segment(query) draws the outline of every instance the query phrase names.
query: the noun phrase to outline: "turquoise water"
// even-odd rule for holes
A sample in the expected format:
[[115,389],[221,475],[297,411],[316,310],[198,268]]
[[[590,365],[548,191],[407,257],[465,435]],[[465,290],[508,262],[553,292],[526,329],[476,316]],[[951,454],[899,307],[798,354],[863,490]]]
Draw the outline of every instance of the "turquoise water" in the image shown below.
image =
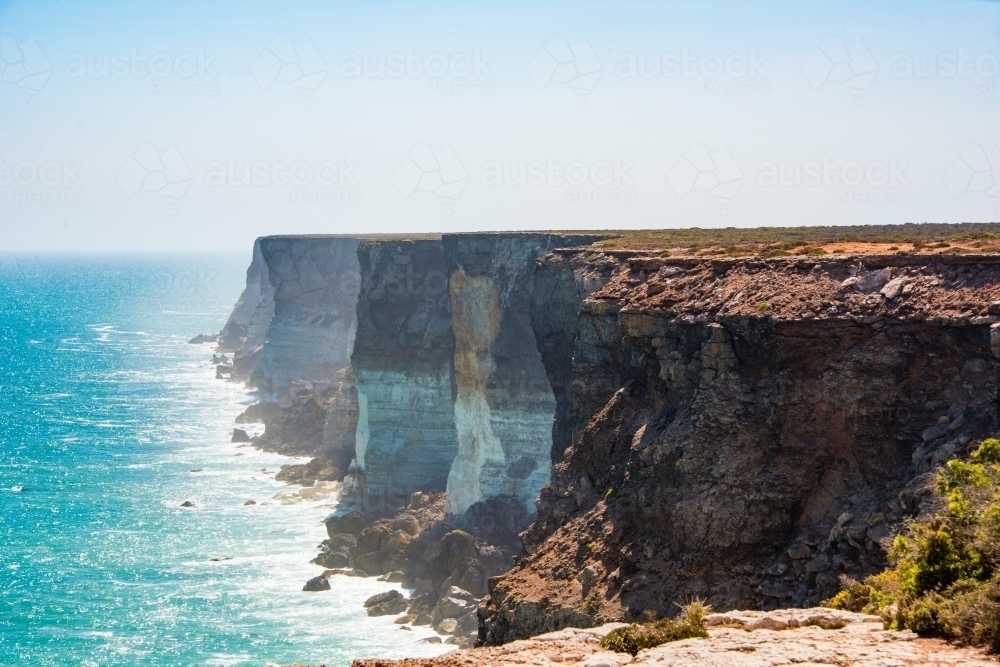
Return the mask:
[[[260,665],[298,661],[339,665],[361,656],[401,657],[438,654],[443,647],[419,643],[431,630],[400,631],[390,617],[371,619],[363,614],[362,600],[391,586],[368,579],[333,577],[331,592],[303,593],[301,584],[322,570],[308,562],[325,533],[321,521],[335,506],[330,499],[283,504],[276,494],[294,495],[296,489],[273,481],[273,471],[290,459],[229,443],[234,417],[253,400],[242,387],[214,379],[210,347],[186,344],[191,335],[220,330],[242,287],[247,257],[41,257],[0,255],[0,665]],[[178,507],[185,499],[196,503],[192,510]]]

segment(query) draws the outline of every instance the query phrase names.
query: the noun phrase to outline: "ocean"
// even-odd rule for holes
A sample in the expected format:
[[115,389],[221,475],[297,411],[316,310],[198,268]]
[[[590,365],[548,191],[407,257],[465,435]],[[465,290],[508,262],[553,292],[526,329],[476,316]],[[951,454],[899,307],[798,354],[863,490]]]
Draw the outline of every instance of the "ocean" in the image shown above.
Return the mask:
[[215,379],[211,345],[189,345],[188,338],[220,330],[241,290],[249,256],[73,256],[0,254],[0,666],[262,665],[296,662],[346,666],[355,657],[431,656],[450,647],[420,642],[435,633],[427,627],[401,631],[391,617],[368,618],[361,603],[368,597],[393,586],[370,579],[331,577],[332,591],[301,592],[303,583],[323,570],[309,562],[326,533],[321,521],[336,507],[332,499],[283,503],[279,495],[294,496],[297,489],[273,480],[280,464],[301,461],[229,442],[234,419],[254,398],[240,385]]

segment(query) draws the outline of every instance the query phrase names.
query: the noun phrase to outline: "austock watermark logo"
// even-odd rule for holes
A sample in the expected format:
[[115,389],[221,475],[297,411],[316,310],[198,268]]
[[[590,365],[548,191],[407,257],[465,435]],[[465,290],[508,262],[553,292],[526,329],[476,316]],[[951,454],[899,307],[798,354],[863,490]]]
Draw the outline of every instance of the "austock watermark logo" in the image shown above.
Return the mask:
[[39,162],[23,160],[9,163],[0,155],[0,188],[11,188],[13,192],[13,200],[16,205],[41,205],[82,204],[85,199],[81,175],[82,163],[67,157]]
[[963,47],[953,52],[933,53],[903,53],[893,56],[890,67],[890,74],[897,79],[938,80],[956,79],[974,82],[977,96],[994,96],[1000,94],[1000,82],[996,81],[1000,67],[1000,61],[996,54],[988,52],[967,53]]
[[41,91],[51,74],[52,68],[50,63],[33,37],[29,37],[20,41],[8,35],[0,35],[0,78],[4,83],[16,85],[29,95],[34,95]]
[[342,156],[336,159],[317,162],[299,161],[288,163],[274,156],[269,160],[241,161],[212,161],[206,165],[205,185],[215,188],[276,188],[286,190],[291,204],[335,204],[340,203],[355,204],[360,201],[360,191],[356,175],[358,164]]
[[765,64],[768,54],[758,52],[752,48],[745,52],[723,54],[711,53],[697,53],[685,48],[680,51],[661,53],[623,53],[616,56],[615,77],[622,79],[653,79],[698,81],[701,95],[738,97],[743,96],[763,96],[771,93]]
[[307,96],[315,94],[325,78],[328,68],[326,63],[309,37],[304,37],[297,44],[289,37],[282,35],[275,35],[251,66],[251,73],[260,86],[265,90],[276,84],[290,84]]
[[418,143],[394,170],[391,179],[396,188],[405,199],[419,193],[432,193],[446,206],[446,212],[450,213],[454,204],[464,189],[469,179],[468,173],[451,147],[445,144],[438,152],[426,144]]
[[568,204],[630,204],[636,201],[635,185],[629,173],[635,164],[616,156],[610,160],[590,162],[577,161],[563,162],[551,157],[526,161],[488,161],[481,166],[480,185],[489,188],[549,188],[563,190]]
[[494,54],[477,49],[468,52],[446,53],[436,52],[425,54],[418,53],[412,48],[407,48],[403,51],[371,54],[367,53],[349,53],[342,56],[339,69],[339,76],[349,79],[371,79],[418,80],[424,82],[424,92],[429,95],[492,95],[495,90],[492,71],[489,67]]
[[[603,72],[604,66],[585,38],[581,37],[572,45],[564,36],[552,35],[530,61],[527,66],[527,73],[538,89],[543,89],[553,85],[565,85],[581,96],[586,96],[595,88]],[[581,104],[585,104],[586,100],[581,98]]]
[[127,52],[67,55],[63,72],[67,78],[80,79],[119,79],[148,80],[149,94],[153,96],[175,96],[184,97],[217,95],[219,91],[218,75],[213,64],[218,55],[200,48],[195,52],[173,55],[161,52],[150,55],[143,54],[136,47]]
[[116,174],[116,181],[123,192],[130,199],[141,193],[158,194],[167,204],[176,204],[185,194],[193,179],[193,175],[175,147],[171,143],[161,152],[152,143],[142,142]]
[[712,151],[702,144],[693,143],[667,173],[667,181],[677,196],[681,199],[693,193],[704,193],[712,197],[718,204],[722,214],[726,214],[731,203],[743,183],[744,177],[743,173],[729,151],[724,145]]
[[816,49],[806,60],[802,68],[802,72],[814,90],[833,85],[844,85],[856,98],[856,103],[860,106],[862,102],[862,97],[870,88],[878,75],[879,65],[860,36],[848,43],[833,35],[826,35]]
[[846,204],[908,204],[911,200],[910,183],[906,175],[909,164],[893,156],[885,160],[838,162],[825,155],[822,159],[801,161],[763,161],[756,166],[755,185],[764,188],[840,188],[842,202]]
[[982,193],[996,205],[1000,204],[1000,146],[995,147],[990,153],[980,145],[969,143],[946,169],[943,175],[945,185],[955,198],[975,193]]

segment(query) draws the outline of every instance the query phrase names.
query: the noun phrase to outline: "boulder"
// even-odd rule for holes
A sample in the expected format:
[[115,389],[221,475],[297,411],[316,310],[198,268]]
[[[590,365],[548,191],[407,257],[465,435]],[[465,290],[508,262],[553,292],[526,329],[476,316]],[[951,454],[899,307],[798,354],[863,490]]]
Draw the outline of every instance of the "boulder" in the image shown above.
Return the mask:
[[478,602],[478,598],[468,591],[456,586],[450,586],[444,594],[444,596],[472,602]]
[[332,538],[339,535],[347,534],[357,537],[365,529],[365,523],[361,513],[356,510],[348,514],[328,517],[325,521],[328,535]]
[[349,566],[349,557],[346,549],[329,549],[322,552],[310,562],[328,568],[343,568]]
[[393,615],[400,614],[406,611],[409,605],[403,595],[398,590],[392,590],[387,592],[375,595],[367,599],[364,604],[369,616],[374,616]]
[[862,292],[867,293],[871,293],[879,290],[889,282],[891,278],[891,268],[884,268],[859,276],[855,286]]
[[888,300],[898,297],[902,291],[904,286],[904,281],[902,277],[898,277],[889,281],[881,288],[880,293]]
[[307,581],[301,590],[313,592],[316,591],[330,590],[331,587],[326,576],[322,575],[319,575]]
[[250,442],[250,438],[245,429],[235,428],[232,435],[231,442],[236,443]]
[[434,626],[436,631],[440,634],[454,634],[458,627],[458,621],[454,618],[445,618]]
[[248,406],[245,411],[236,417],[235,422],[239,424],[246,423],[262,423],[279,415],[281,411],[279,404],[263,401]]
[[471,605],[469,602],[455,598],[445,597],[439,600],[432,613],[432,617],[435,623],[439,623],[443,619],[457,617],[466,613]]

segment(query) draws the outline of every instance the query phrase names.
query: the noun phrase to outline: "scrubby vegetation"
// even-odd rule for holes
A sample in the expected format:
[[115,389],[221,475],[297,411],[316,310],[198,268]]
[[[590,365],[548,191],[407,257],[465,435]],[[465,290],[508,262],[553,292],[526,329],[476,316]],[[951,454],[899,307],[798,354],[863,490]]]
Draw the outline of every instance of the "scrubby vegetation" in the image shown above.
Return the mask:
[[895,244],[894,252],[899,251],[899,244],[912,243],[914,251],[948,248],[949,242],[978,243],[975,248],[981,248],[989,242],[1000,239],[1000,223],[920,224],[908,223],[900,225],[873,225],[814,227],[700,228],[613,231],[621,236],[596,243],[602,248],[654,249],[681,248],[690,253],[700,252],[708,256],[720,255],[734,257],[759,254],[765,256],[818,255],[827,253],[819,246],[834,243],[878,243]]
[[938,474],[934,490],[941,502],[941,509],[929,519],[912,523],[908,534],[896,537],[889,554],[893,567],[862,582],[852,582],[826,604],[834,608],[880,614],[889,628],[908,628],[922,635],[943,637],[1000,651],[1000,440],[990,438],[982,442],[968,461],[952,460]]
[[601,640],[600,644],[603,648],[622,653],[629,653],[634,656],[641,650],[655,647],[665,643],[696,637],[707,638],[708,634],[702,623],[710,610],[701,601],[695,600],[683,608],[676,619],[663,619],[649,623],[631,625],[613,630]]

